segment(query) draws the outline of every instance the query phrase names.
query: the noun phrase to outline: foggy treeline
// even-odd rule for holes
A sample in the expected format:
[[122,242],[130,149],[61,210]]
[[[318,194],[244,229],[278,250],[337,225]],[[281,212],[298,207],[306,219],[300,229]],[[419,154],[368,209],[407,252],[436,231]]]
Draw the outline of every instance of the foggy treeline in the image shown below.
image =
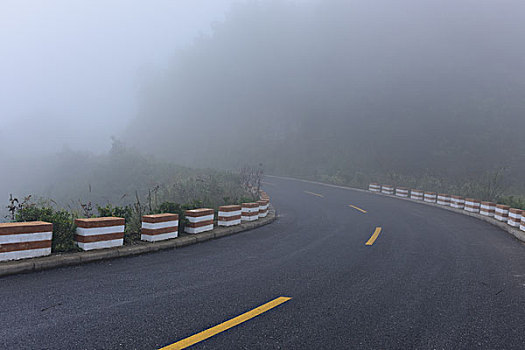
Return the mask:
[[[119,203],[130,199],[136,191],[146,191],[166,181],[196,179],[210,173],[194,171],[184,167],[211,168],[233,170],[261,164],[267,174],[296,176],[362,187],[373,181],[476,196],[491,200],[499,193],[525,195],[525,44],[525,2],[518,0],[492,1],[487,0],[437,1],[405,0],[249,1],[234,4],[225,17],[187,46],[172,45],[173,58],[140,71],[137,99],[128,102],[139,110],[125,124],[123,115],[112,121],[112,125],[123,125],[108,154],[101,154],[96,130],[105,130],[107,118],[94,115],[90,129],[89,106],[76,106],[85,114],[58,118],[48,114],[38,120],[43,126],[33,126],[37,134],[15,138],[0,128],[2,168],[0,175],[0,192],[7,200],[7,194],[46,196],[66,204],[81,199],[101,203]],[[47,144],[59,144],[57,133],[69,133],[60,125],[75,124],[81,119],[85,122],[71,139],[81,138],[94,149],[65,149],[46,156],[41,153]],[[140,23],[129,17],[125,25],[154,26],[155,6],[148,11],[150,22]],[[129,16],[140,14],[141,2],[133,2]],[[20,120],[19,132],[31,123]],[[43,141],[33,141],[38,134],[48,137]],[[100,57],[110,61],[101,51]]]
[[232,168],[248,162],[263,163],[267,173],[330,179],[338,182],[364,185],[368,181],[377,180],[417,185],[424,177],[438,187],[470,181],[482,182],[502,173],[509,190],[525,192],[522,174],[525,170],[525,46],[521,44],[525,34],[525,3],[518,1],[328,1],[306,4],[279,2],[252,2],[234,7],[224,22],[216,25],[212,35],[202,37],[174,57],[171,64],[144,81],[141,91],[139,115],[127,131],[127,140],[147,151],[186,165]]

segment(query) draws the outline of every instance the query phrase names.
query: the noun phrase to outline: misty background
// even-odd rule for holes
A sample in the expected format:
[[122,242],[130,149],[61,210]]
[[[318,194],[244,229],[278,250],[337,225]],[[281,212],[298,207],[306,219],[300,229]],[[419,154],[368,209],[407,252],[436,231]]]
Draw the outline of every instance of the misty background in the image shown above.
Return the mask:
[[[4,1],[0,2],[0,155],[3,165],[0,174],[0,195],[5,199],[10,192],[39,194],[56,198],[76,198],[95,188],[100,198],[108,192],[122,193],[143,182],[150,186],[164,178],[160,169],[214,168],[231,169],[262,163],[266,173],[298,176],[357,186],[377,181],[474,195],[487,186],[497,185],[507,194],[525,194],[523,175],[525,171],[525,69],[525,3],[519,0],[403,1],[269,1],[155,1],[146,3],[138,1]],[[118,154],[126,154],[127,162],[115,163]]]

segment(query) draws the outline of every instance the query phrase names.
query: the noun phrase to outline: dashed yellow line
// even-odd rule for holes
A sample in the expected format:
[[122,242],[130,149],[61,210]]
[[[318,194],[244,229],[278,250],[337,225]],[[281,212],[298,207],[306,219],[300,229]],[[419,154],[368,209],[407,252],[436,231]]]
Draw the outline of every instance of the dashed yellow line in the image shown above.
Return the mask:
[[380,228],[382,227],[376,227],[376,228],[373,234],[370,238],[366,243],[365,245],[369,246],[373,245],[376,240],[378,237],[382,229]]
[[323,198],[324,198],[324,196],[320,194],[315,193],[307,191],[304,191],[304,193],[310,194],[316,196]]
[[349,207],[353,208],[363,213],[367,213],[367,211],[362,209],[358,207],[353,205],[349,205]]
[[184,349],[234,327],[255,317],[290,300],[290,297],[279,297],[254,309],[225,322],[189,337],[181,340],[175,343],[162,348],[159,350],[173,350]]

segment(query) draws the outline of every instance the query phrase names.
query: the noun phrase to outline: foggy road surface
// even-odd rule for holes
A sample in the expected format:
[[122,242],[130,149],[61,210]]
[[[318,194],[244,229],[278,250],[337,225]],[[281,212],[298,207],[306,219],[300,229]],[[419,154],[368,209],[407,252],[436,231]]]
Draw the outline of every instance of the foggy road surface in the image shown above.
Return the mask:
[[280,216],[275,223],[252,231],[175,250],[0,279],[0,349],[158,349],[175,343],[202,332],[194,349],[523,349],[525,345],[525,247],[510,235],[482,221],[437,208],[372,194],[282,179],[267,177],[264,186]]

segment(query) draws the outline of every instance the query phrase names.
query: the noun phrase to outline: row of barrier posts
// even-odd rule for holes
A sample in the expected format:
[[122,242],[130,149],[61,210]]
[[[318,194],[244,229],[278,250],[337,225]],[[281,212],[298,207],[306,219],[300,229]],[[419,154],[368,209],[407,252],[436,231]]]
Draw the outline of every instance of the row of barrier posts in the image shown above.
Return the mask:
[[472,198],[465,198],[460,196],[430,192],[414,189],[409,190],[403,187],[396,188],[390,185],[381,185],[377,183],[371,183],[368,191],[412,199],[418,201],[422,201],[464,210],[473,213],[478,213],[485,216],[492,217],[498,221],[505,222],[511,226],[519,229],[525,232],[525,210],[510,207],[506,205],[493,203],[488,201],[482,201]]
[[[31,222],[0,223],[0,261],[15,260],[50,255],[52,248],[53,224],[45,222]],[[207,208],[202,208],[185,211],[186,223],[183,230],[188,234],[195,234],[213,230],[216,224],[225,227],[239,225],[243,222],[254,221],[267,216],[270,199],[266,192],[260,190],[259,201],[238,205],[227,205],[218,207],[217,220],[215,220],[215,210]],[[99,218],[75,219],[76,231],[74,240],[78,247],[85,251],[90,250],[122,246],[124,243],[125,219],[117,217],[102,217]],[[147,215],[142,216],[141,240],[149,242],[155,242],[178,237],[179,227],[179,215],[171,213]]]

